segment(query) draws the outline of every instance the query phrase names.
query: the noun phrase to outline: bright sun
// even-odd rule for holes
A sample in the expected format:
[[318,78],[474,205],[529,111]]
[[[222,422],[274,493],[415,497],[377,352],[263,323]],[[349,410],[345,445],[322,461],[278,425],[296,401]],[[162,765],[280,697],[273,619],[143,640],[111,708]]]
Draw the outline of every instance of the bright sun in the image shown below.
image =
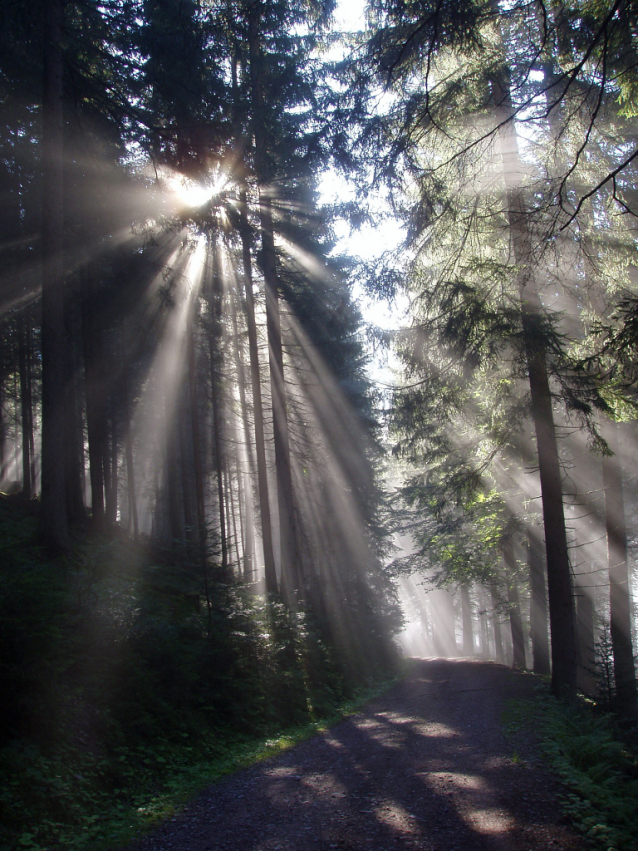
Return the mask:
[[218,190],[216,186],[206,185],[192,181],[187,178],[177,178],[177,185],[173,189],[180,203],[186,207],[191,208],[196,208],[200,207],[208,201]]
[[217,179],[204,183],[193,180],[177,172],[165,170],[160,179],[168,191],[173,197],[181,208],[194,209],[201,207],[222,190],[227,181],[226,175],[218,175]]

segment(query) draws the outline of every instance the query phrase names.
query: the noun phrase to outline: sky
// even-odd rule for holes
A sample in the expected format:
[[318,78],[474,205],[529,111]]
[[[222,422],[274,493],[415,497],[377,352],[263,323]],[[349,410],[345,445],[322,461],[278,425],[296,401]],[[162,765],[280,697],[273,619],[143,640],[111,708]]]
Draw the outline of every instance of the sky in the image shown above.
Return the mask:
[[[366,225],[357,230],[352,230],[346,221],[336,223],[335,232],[339,240],[334,253],[345,253],[368,260],[378,257],[383,253],[397,248],[403,239],[404,231],[400,223],[384,216],[384,205],[379,199],[371,198],[370,202],[380,212],[378,225]],[[403,298],[398,298],[396,303],[390,304],[383,300],[367,298],[361,286],[355,284],[353,294],[362,312],[365,321],[386,330],[391,330],[405,323],[407,301]],[[347,32],[355,32],[365,29],[365,13],[366,0],[339,0],[335,15],[335,28]],[[344,202],[354,198],[354,187],[333,170],[327,170],[320,180],[319,186],[321,201],[326,204]],[[394,384],[394,376],[392,369],[393,359],[375,356],[371,362],[369,372],[375,382]]]

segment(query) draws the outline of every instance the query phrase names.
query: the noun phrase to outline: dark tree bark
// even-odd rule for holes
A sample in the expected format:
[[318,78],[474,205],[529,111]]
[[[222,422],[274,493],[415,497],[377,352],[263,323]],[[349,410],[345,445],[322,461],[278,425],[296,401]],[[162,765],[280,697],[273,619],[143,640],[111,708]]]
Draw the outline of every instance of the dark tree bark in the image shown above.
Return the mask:
[[578,643],[579,660],[578,673],[578,687],[584,694],[594,695],[596,691],[595,660],[595,635],[594,631],[595,613],[593,601],[588,589],[580,589],[576,587]]
[[265,589],[267,594],[278,594],[278,586],[274,555],[265,445],[262,394],[254,302],[250,245],[250,230],[248,221],[246,192],[243,188],[240,194],[240,204],[242,252],[250,365],[257,466],[257,477],[261,526],[265,573]]
[[168,508],[169,530],[171,544],[184,539],[184,521],[179,489],[178,462],[178,439],[177,435],[178,425],[176,412],[169,409],[169,403],[165,398],[165,411],[167,428],[166,443],[166,492]]
[[[6,474],[6,420],[4,407],[6,394],[5,391],[5,382],[6,378],[4,370],[5,370],[4,357],[0,364],[0,484],[4,481]],[[4,356],[4,345],[1,354]]]
[[86,410],[91,498],[92,523],[95,529],[102,530],[105,522],[103,449],[105,441],[104,390],[101,374],[100,331],[95,313],[95,290],[90,272],[83,275],[82,288],[82,318],[84,351]]
[[463,646],[463,652],[464,656],[474,656],[474,640],[471,603],[469,588],[467,584],[461,584],[460,589],[462,616]]
[[42,228],[41,236],[42,284],[42,528],[44,542],[52,553],[65,553],[70,547],[66,509],[64,468],[65,392],[64,264],[63,251],[64,236],[63,213],[63,164],[64,156],[63,135],[64,65],[61,38],[64,0],[50,0],[44,5],[46,33],[44,53],[42,126]]
[[33,389],[33,367],[34,355],[33,346],[31,343],[27,349],[27,379],[29,391],[29,396],[31,403],[29,436],[30,440],[30,451],[31,467],[30,471],[31,479],[31,491],[34,496],[37,490],[36,467],[35,438],[33,419],[34,402]]
[[270,380],[272,401],[276,475],[280,533],[281,567],[281,591],[288,603],[292,603],[296,596],[303,597],[303,581],[295,518],[287,408],[287,395],[285,386],[277,266],[268,169],[266,163],[267,143],[263,121],[264,109],[263,73],[260,38],[261,4],[259,0],[250,7],[249,22],[250,73],[252,96],[253,131],[255,142],[255,158],[259,192],[260,221],[262,242],[261,261],[265,284],[267,329],[269,348]]
[[[234,295],[240,296],[236,291],[231,294],[231,315],[233,327],[233,344],[239,394],[244,443],[251,476],[255,477],[254,461],[250,431],[246,394],[247,383],[240,344],[236,305]],[[252,539],[252,490],[245,488],[243,478],[238,448],[235,449],[235,461],[237,470],[238,496],[243,558],[242,569],[244,579],[248,580],[253,571],[253,561],[254,557]],[[242,512],[242,503],[245,508]]]
[[500,610],[498,595],[495,585],[491,585],[490,590],[492,606],[492,621],[494,634],[495,648],[495,658],[498,663],[503,664],[505,660],[502,635],[502,631],[500,617]]
[[519,180],[523,172],[512,118],[513,114],[508,77],[504,72],[501,78],[493,77],[494,102],[503,115],[503,129],[501,137],[509,225],[515,260],[519,268],[519,286],[523,339],[531,398],[531,411],[537,444],[546,549],[552,661],[551,687],[554,695],[574,698],[577,688],[577,654],[574,599],[565,523],[560,465],[547,366],[546,340],[542,307],[537,291],[527,209]]
[[[236,506],[233,501],[233,522],[236,538],[236,549],[238,561],[238,573],[242,578],[246,578],[246,549],[244,497],[243,486],[243,474],[237,446],[234,455],[236,473],[237,477],[236,500]],[[237,530],[237,517],[239,521],[239,530]]]
[[190,404],[190,415],[192,438],[195,493],[198,537],[203,563],[206,559],[206,532],[204,486],[203,457],[200,430],[199,411],[197,385],[196,358],[194,331],[194,323],[195,301],[189,307],[187,334],[187,350]]
[[112,525],[117,521],[118,499],[118,450],[119,446],[118,435],[118,422],[114,391],[110,397],[110,440],[105,441],[104,463],[105,473],[108,469],[108,480],[105,474],[105,482],[108,481],[108,489],[105,487],[105,513],[107,524]]
[[134,540],[137,541],[139,537],[139,527],[137,507],[136,485],[133,454],[132,435],[131,437],[132,424],[130,406],[130,395],[127,371],[123,364],[122,373],[123,411],[125,432],[124,433],[127,477],[129,524],[132,523]]
[[111,523],[112,503],[112,477],[111,454],[111,442],[109,432],[109,418],[107,413],[109,405],[109,400],[105,397],[103,401],[103,408],[102,412],[103,416],[101,450],[101,457],[100,462],[102,466],[104,487],[104,520],[107,527]]
[[487,603],[485,591],[482,587],[479,587],[479,605],[480,609],[479,622],[480,626],[481,656],[482,658],[487,659],[491,658],[487,614]]
[[514,540],[511,536],[503,540],[502,549],[508,597],[508,609],[511,633],[513,653],[513,667],[522,670],[526,669],[525,642],[520,607],[519,593],[516,578],[516,561],[514,551]]
[[213,426],[213,442],[215,459],[221,550],[221,562],[222,572],[226,575],[228,568],[228,539],[223,477],[224,453],[222,434],[222,417],[221,356],[220,347],[221,339],[222,287],[216,243],[212,237],[210,254],[212,262],[212,271],[209,296],[210,326],[208,338],[211,375]]
[[622,480],[618,443],[618,425],[611,419],[604,424],[603,434],[613,455],[603,457],[603,483],[605,494],[605,521],[607,536],[610,594],[610,627],[614,666],[614,674],[616,694],[615,700],[617,710],[624,715],[635,715],[637,707],[637,693],[631,630],[631,601],[627,555],[627,541]]
[[30,392],[30,384],[28,376],[28,349],[30,345],[30,330],[28,326],[28,321],[23,310],[19,315],[18,326],[18,348],[21,408],[22,443],[22,492],[25,498],[29,500],[33,498],[31,474],[32,415]]
[[576,650],[574,600],[565,524],[560,467],[544,347],[539,342],[539,313],[534,313],[528,302],[523,301],[523,325],[526,344],[533,417],[536,431],[545,535],[551,635],[552,675],[552,690],[554,694],[572,696],[576,690],[577,654]]
[[528,566],[530,587],[530,636],[532,648],[533,664],[533,672],[544,676],[550,674],[550,658],[548,632],[546,594],[545,575],[543,553],[543,545],[540,528],[535,525],[527,525]]
[[189,439],[188,418],[189,420],[188,399],[183,398],[181,416],[179,416],[179,446],[181,461],[181,479],[186,539],[192,542],[198,542],[196,502],[193,498],[194,494],[193,479],[190,461],[193,455]]
[[67,427],[65,431],[65,472],[67,511],[69,522],[75,523],[85,521],[85,514],[83,484],[83,465],[84,459],[81,402],[79,398],[78,377],[80,373],[80,359],[75,341],[76,331],[75,301],[69,298],[66,305],[65,314],[67,341],[66,398]]
[[[229,519],[228,523],[229,527],[230,546],[234,545],[236,561],[236,576],[241,576],[241,560],[239,550],[239,543],[240,541],[237,529],[237,508],[235,504],[234,491],[232,485],[229,458],[227,454],[225,461],[225,485],[226,503],[228,510]],[[232,526],[232,535],[230,534]]]

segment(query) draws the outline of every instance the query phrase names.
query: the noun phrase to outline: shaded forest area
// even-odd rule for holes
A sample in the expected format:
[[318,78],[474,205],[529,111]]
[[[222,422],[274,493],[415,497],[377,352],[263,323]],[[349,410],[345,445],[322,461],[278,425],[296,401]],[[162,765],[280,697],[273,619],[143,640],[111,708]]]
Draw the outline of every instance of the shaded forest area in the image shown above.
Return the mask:
[[[0,49],[1,268],[0,273],[0,693],[3,842],[35,848],[108,839],[98,813],[107,806],[137,809],[135,793],[159,794],[170,775],[249,742],[328,717],[359,691],[397,673],[399,641],[421,654],[479,656],[547,676],[556,698],[584,696],[631,728],[636,716],[635,621],[631,597],[636,540],[637,164],[637,10],[632,2],[495,3],[491,0],[369,0],[359,31],[338,32],[332,0],[103,0],[51,0],[30,4],[5,0]],[[382,243],[383,224],[399,221],[406,236],[398,249],[350,257],[339,234],[359,231]],[[370,299],[397,320],[391,332],[365,322],[359,303]],[[393,384],[375,383],[373,354],[392,353]],[[319,192],[329,178],[335,198]]]

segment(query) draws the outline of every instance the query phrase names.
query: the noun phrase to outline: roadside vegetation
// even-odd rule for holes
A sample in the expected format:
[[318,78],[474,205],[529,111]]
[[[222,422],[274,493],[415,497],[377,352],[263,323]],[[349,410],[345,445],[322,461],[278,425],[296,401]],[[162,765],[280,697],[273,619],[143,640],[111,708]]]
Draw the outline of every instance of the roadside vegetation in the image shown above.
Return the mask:
[[581,699],[577,704],[565,704],[540,689],[534,701],[512,702],[504,719],[513,743],[522,731],[534,730],[535,747],[539,747],[550,768],[559,776],[563,786],[562,808],[575,829],[583,835],[589,847],[598,851],[633,851],[638,848],[636,832],[636,814],[638,807],[638,729],[618,722],[617,717],[607,711],[605,707],[589,699]]
[[326,634],[326,625],[308,611],[288,612],[280,605],[253,596],[247,587],[220,577],[209,583],[210,608],[193,587],[193,565],[183,552],[176,564],[172,552],[122,538],[77,537],[72,557],[57,561],[44,556],[39,541],[35,504],[4,496],[0,501],[0,533],[4,551],[0,571],[0,691],[9,698],[2,701],[0,769],[0,849],[100,848],[125,840],[169,814],[196,791],[226,773],[273,754],[313,733],[393,674],[394,659],[371,654],[368,664],[354,665]]

